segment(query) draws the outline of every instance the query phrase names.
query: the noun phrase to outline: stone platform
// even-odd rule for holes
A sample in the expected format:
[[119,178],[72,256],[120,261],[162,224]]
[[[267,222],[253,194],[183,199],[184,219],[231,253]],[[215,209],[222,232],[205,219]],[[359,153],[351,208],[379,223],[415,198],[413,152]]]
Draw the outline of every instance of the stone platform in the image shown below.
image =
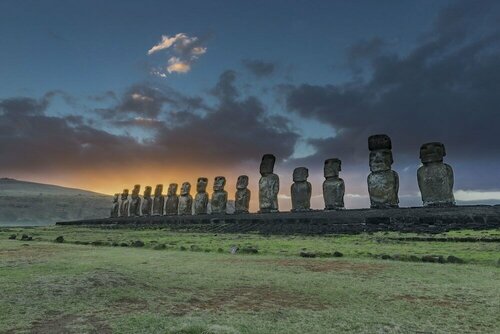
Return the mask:
[[273,234],[353,234],[365,232],[392,231],[424,233],[439,233],[452,230],[465,229],[485,229],[500,228],[500,206],[488,206],[460,206],[445,208],[426,208],[422,207],[385,209],[355,209],[336,211],[314,211],[297,213],[285,212],[260,214],[256,213],[246,214],[226,214],[190,216],[164,216],[142,217],[112,218],[60,222],[56,225],[89,226],[105,228],[158,228],[177,231],[217,233],[250,233]]

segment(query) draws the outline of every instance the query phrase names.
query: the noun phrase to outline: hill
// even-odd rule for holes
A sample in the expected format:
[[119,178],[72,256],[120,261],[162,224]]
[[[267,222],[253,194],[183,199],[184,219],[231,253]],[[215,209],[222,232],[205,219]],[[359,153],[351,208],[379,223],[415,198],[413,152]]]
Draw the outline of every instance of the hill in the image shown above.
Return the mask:
[[111,203],[111,196],[97,193],[80,189],[69,188],[53,185],[37,183],[5,178],[0,178],[0,225],[44,225],[51,224],[57,221],[64,220],[86,219],[108,217]]

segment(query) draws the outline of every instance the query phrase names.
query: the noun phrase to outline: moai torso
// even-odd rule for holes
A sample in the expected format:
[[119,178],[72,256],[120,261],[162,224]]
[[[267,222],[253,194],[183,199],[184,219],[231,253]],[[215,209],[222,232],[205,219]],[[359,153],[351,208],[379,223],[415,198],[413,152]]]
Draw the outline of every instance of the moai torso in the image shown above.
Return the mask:
[[324,170],[324,174],[325,180],[323,183],[323,196],[325,204],[325,210],[335,210],[344,208],[344,203],[345,185],[343,180],[339,177],[339,173],[341,170],[341,161],[335,158],[331,159],[325,160]]
[[209,199],[208,193],[206,191],[207,186],[208,182],[208,179],[203,177],[199,177],[197,181],[197,194],[195,195],[194,204],[194,214],[196,215],[200,215],[207,214],[208,203]]
[[192,213],[192,209],[193,199],[191,195],[190,194],[191,185],[187,182],[186,182],[182,184],[181,188],[181,192],[179,197],[178,212],[179,215],[191,215]]
[[144,191],[142,203],[141,207],[141,211],[142,215],[146,216],[150,216],[152,214],[153,200],[151,196],[152,190],[151,186],[146,186]]
[[226,181],[225,177],[221,176],[215,177],[212,197],[211,202],[211,214],[225,214],[226,212],[228,195],[224,188]]
[[179,197],[177,194],[178,183],[171,183],[168,189],[168,193],[166,198],[165,213],[167,215],[178,215]]
[[390,139],[387,135],[377,135],[369,137],[370,161],[370,168],[371,172],[367,178],[369,195],[370,196],[371,208],[389,208],[398,207],[399,199],[398,200],[399,180],[398,174],[390,168],[393,162],[392,154],[391,150],[392,146]]
[[279,177],[275,174],[273,172],[275,160],[274,156],[270,154],[267,154],[263,156],[260,168],[261,177],[259,181],[259,205],[261,213],[272,212],[278,212],[278,204],[279,182]]
[[453,206],[455,203],[453,192],[454,177],[452,167],[442,162],[443,158],[446,154],[444,145],[440,143],[428,143],[423,145],[420,150],[420,157],[423,164],[417,171],[417,179],[424,206]]
[[237,185],[237,190],[235,196],[235,214],[244,213],[249,213],[249,206],[251,193],[248,188],[248,176],[244,175],[238,176]]
[[164,205],[165,200],[163,194],[162,196],[163,186],[162,184],[158,184],[155,189],[155,191],[153,201],[153,206],[152,213],[154,216],[163,215],[164,213]]
[[124,189],[122,195],[121,193],[120,210],[120,217],[128,217],[129,215],[129,206],[128,193],[128,189]]
[[135,185],[132,191],[130,205],[130,216],[140,216],[140,210],[141,200],[139,195],[140,189],[140,185]]
[[110,217],[113,218],[117,218],[119,215],[120,206],[119,201],[119,194],[115,194],[113,198],[113,202]]
[[308,173],[308,169],[304,167],[299,167],[294,170],[293,175],[293,180],[294,182],[291,187],[292,212],[310,211],[310,202],[311,198],[312,188],[311,184],[307,181]]

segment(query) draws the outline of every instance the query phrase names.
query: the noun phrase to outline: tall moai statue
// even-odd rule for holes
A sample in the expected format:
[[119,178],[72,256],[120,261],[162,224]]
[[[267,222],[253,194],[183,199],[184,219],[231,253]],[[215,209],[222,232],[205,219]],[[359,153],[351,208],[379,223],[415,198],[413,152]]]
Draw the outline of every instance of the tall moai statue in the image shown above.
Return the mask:
[[119,193],[115,193],[113,197],[112,207],[110,215],[111,218],[115,218],[119,217],[119,212],[120,208],[119,199],[120,194]]
[[292,212],[301,212],[310,210],[310,203],[312,192],[312,188],[311,183],[307,181],[308,175],[309,177],[308,169],[304,167],[299,167],[294,169],[293,174],[293,180],[294,182],[291,187]]
[[369,163],[371,172],[367,177],[369,196],[370,196],[371,208],[394,208],[398,207],[399,199],[398,200],[399,178],[397,173],[390,168],[393,163],[392,146],[389,136],[382,134],[379,135],[374,135],[369,137],[368,141],[370,153],[369,158]]
[[178,184],[176,183],[170,183],[169,186],[167,195],[166,199],[165,214],[168,215],[178,215],[179,197],[177,194]]
[[150,186],[146,186],[144,191],[143,196],[141,207],[141,212],[143,216],[148,216],[152,215],[153,201],[152,196],[151,198],[152,191],[152,187]]
[[140,187],[142,187],[138,184],[136,184],[133,189],[132,191],[130,203],[130,216],[136,216],[134,217],[140,216],[140,208],[141,204],[140,193]]
[[128,217],[129,215],[129,198],[128,200],[129,191],[128,189],[124,189],[121,195],[120,208],[120,217]]
[[259,208],[261,213],[278,212],[278,203],[279,181],[279,177],[273,173],[274,169],[275,160],[276,160],[275,156],[271,154],[265,154],[262,158],[260,166],[260,171],[261,177],[259,181]]
[[245,213],[249,213],[249,206],[251,194],[250,190],[247,188],[248,186],[249,179],[247,175],[242,175],[238,177],[236,186],[237,190],[235,196],[235,213],[238,214]]
[[455,205],[455,201],[453,193],[454,177],[452,168],[447,164],[443,163],[443,158],[446,154],[444,144],[437,142],[423,144],[420,149],[420,158],[423,165],[418,169],[417,174],[418,185],[420,190],[424,206],[451,206]]
[[226,213],[228,193],[224,189],[225,183],[226,185],[226,180],[224,176],[217,176],[214,181],[213,192],[211,200],[211,214],[224,214]]
[[190,195],[191,185],[189,182],[184,182],[181,187],[181,188],[178,207],[178,214],[181,215],[190,215],[192,214],[192,210],[193,200],[192,196]]
[[163,215],[164,213],[164,209],[165,199],[162,193],[163,191],[163,186],[162,184],[158,184],[155,189],[153,201],[153,205],[152,214],[155,216]]
[[338,177],[341,170],[341,160],[337,158],[333,158],[325,160],[324,167],[324,174],[325,180],[323,183],[323,196],[325,204],[325,210],[336,210],[344,208],[344,203],[345,185],[343,179]]
[[197,181],[197,194],[195,195],[194,204],[194,212],[196,215],[200,215],[207,214],[208,203],[209,201],[209,196],[206,190],[208,183],[208,179],[204,177],[200,177]]

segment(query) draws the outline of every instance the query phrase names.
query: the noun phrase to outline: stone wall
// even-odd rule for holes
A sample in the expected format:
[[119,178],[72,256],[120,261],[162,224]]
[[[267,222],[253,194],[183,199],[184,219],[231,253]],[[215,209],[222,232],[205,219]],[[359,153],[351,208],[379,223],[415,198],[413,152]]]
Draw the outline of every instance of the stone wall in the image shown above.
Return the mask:
[[338,233],[353,234],[365,232],[392,231],[424,233],[439,233],[452,230],[465,229],[485,229],[500,228],[500,206],[454,206],[456,207],[438,208],[421,207],[409,208],[379,209],[361,209],[330,211],[291,212],[251,214],[172,216],[164,216],[113,218],[58,222],[57,225],[70,225],[93,226],[107,228],[161,228],[179,231],[221,233],[251,233],[274,234],[334,234]]

